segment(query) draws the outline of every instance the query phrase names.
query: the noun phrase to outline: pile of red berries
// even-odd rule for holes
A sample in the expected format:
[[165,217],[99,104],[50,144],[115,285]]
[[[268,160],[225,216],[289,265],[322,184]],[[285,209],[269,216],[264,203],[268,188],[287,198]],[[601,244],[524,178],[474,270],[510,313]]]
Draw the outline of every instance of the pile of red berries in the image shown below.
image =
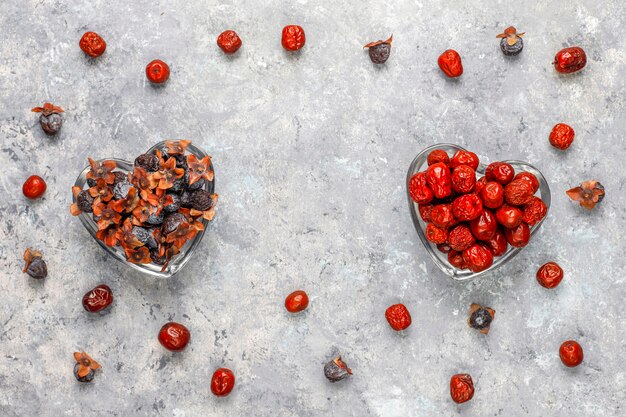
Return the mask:
[[475,153],[459,149],[451,158],[444,150],[436,149],[428,155],[426,171],[416,173],[409,181],[409,192],[413,200],[418,204],[420,216],[427,225],[425,232],[426,238],[442,252],[447,253],[450,264],[458,269],[469,269],[474,272],[484,271],[493,264],[494,256],[502,256],[507,250],[509,245],[520,248],[528,244],[530,237],[530,227],[540,222],[547,215],[547,205],[535,194],[539,188],[539,182],[536,176],[529,172],[516,173],[511,165],[505,162],[494,162],[487,166],[483,177],[476,179],[476,171],[479,165],[479,159]]

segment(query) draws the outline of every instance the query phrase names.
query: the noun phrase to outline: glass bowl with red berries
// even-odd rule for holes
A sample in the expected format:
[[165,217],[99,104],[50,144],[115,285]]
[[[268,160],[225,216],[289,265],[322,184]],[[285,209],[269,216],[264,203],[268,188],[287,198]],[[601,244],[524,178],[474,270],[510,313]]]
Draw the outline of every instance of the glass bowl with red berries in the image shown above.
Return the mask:
[[456,280],[468,280],[492,271],[510,260],[526,246],[545,220],[551,204],[551,196],[549,186],[545,178],[537,168],[525,162],[513,160],[493,162],[487,165],[483,164],[475,153],[453,144],[437,144],[425,149],[417,155],[410,165],[407,175],[407,193],[412,219],[420,240],[435,263],[445,274]]
[[81,172],[72,188],[73,202],[69,211],[77,217],[100,246],[115,259],[137,270],[156,277],[169,278],[178,272],[187,264],[202,239],[210,221],[214,218],[218,196],[214,193],[215,183],[213,167],[210,156],[187,140],[170,140],[157,143],[145,153],[137,156],[133,162],[112,158],[97,160],[89,158],[89,165]]

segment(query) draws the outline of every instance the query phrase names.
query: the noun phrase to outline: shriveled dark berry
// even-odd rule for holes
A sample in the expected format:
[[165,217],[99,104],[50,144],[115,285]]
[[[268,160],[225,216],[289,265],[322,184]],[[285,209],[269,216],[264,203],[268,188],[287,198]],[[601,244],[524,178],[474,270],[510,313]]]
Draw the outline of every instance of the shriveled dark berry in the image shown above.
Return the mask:
[[180,209],[181,205],[181,198],[179,194],[173,193],[168,193],[171,197],[173,202],[164,206],[163,209],[166,213],[171,213],[176,212]]
[[42,130],[48,135],[54,135],[62,128],[63,119],[61,115],[57,113],[53,113],[48,115],[45,115],[42,113],[39,120]]
[[179,179],[175,180],[171,188],[168,189],[168,191],[176,193],[179,193],[183,191],[187,183],[186,183],[184,177]]
[[93,209],[92,205],[95,199],[90,195],[88,190],[82,190],[76,198],[77,204],[79,209],[83,212],[88,213],[92,213]]
[[183,191],[180,196],[180,203],[181,207],[190,208],[192,207],[193,201],[193,193],[187,191]]
[[372,62],[376,64],[382,64],[386,62],[390,56],[391,48],[392,36],[388,40],[384,41],[381,40],[367,44],[365,47],[369,49],[369,56]]
[[74,369],[74,375],[76,379],[80,382],[90,382],[94,379],[95,371],[92,369],[90,369],[88,374],[84,377],[80,377],[78,374],[78,369],[79,371],[80,364],[76,363]]
[[351,375],[352,373],[351,369],[341,360],[341,356],[338,357],[328,362],[324,367],[324,374],[327,379],[332,383],[342,380]]
[[30,276],[35,279],[42,279],[46,278],[47,274],[47,266],[45,261],[41,257],[36,257],[31,261],[26,270],[26,273]]
[[205,211],[210,209],[214,204],[211,193],[205,190],[200,190],[193,193],[192,200],[192,207],[196,210],[201,211]]
[[188,185],[187,189],[191,191],[196,191],[201,189],[205,187],[206,181],[204,178],[201,178],[194,183],[190,185]]
[[162,223],[164,219],[164,214],[165,214],[163,210],[162,209],[157,217],[156,212],[154,212],[147,218],[146,223],[150,224],[151,225],[158,225]]
[[516,56],[522,51],[523,47],[523,39],[520,37],[518,37],[513,45],[511,45],[508,43],[506,38],[501,39],[500,44],[501,51],[508,56]]
[[156,240],[149,229],[137,226],[134,226],[132,230],[133,235],[142,243],[149,248],[155,248],[158,246]]
[[121,181],[116,184],[113,188],[113,190],[114,198],[118,200],[126,198],[130,189],[133,187],[131,183],[126,181]]
[[150,252],[150,256],[152,260],[152,262],[158,265],[164,265],[166,261],[167,260],[165,255],[161,256],[156,249],[151,249]]
[[95,187],[97,184],[97,180],[94,178],[88,178],[87,181],[88,186],[91,187]]
[[174,232],[182,222],[187,221],[184,215],[176,212],[168,215],[164,220],[162,226],[162,231],[164,235]]
[[185,155],[183,154],[175,154],[174,157],[176,160],[176,165],[178,168],[182,168],[186,171],[188,167],[187,159]]
[[129,182],[128,174],[120,171],[117,171],[113,172],[115,178],[114,183],[114,184],[118,184],[124,182]]
[[159,159],[156,155],[152,154],[142,154],[137,157],[134,162],[134,165],[142,168],[149,172],[156,172],[159,168]]
[[469,326],[480,331],[481,333],[485,334],[489,332],[489,327],[493,320],[495,315],[495,311],[488,307],[483,307],[475,303],[470,306],[470,316],[468,322]]

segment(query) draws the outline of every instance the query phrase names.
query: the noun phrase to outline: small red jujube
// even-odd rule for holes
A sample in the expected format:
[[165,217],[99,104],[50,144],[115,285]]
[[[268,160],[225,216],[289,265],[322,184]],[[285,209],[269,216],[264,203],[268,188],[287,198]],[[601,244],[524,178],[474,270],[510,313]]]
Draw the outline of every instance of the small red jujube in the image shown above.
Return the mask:
[[440,68],[445,75],[451,78],[460,77],[463,73],[463,68],[461,58],[459,54],[454,50],[450,49],[445,51],[439,56],[438,60],[438,64]]

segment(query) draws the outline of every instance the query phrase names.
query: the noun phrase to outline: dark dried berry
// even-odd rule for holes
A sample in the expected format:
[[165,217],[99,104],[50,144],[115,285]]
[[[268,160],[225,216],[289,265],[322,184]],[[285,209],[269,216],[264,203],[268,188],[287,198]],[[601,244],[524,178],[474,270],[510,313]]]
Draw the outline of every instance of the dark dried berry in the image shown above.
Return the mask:
[[114,185],[117,184],[125,182],[129,182],[128,174],[120,171],[117,171],[113,172],[115,178],[114,181]]
[[93,211],[92,205],[94,201],[94,199],[90,194],[88,190],[82,190],[78,195],[76,199],[78,207],[82,212],[88,213],[92,213]]
[[187,221],[184,215],[176,212],[168,215],[163,221],[162,230],[163,234],[166,235],[176,230],[181,223]]
[[201,189],[205,187],[206,181],[204,178],[200,178],[199,180],[194,183],[190,185],[188,185],[187,189],[191,191],[196,191]]
[[80,382],[90,382],[94,379],[95,371],[91,369],[89,371],[85,376],[81,377],[78,373],[80,365],[79,363],[76,363],[74,369],[74,375],[76,379]]
[[132,230],[133,235],[137,238],[137,240],[149,248],[153,249],[158,247],[158,245],[156,240],[152,234],[151,230],[149,229],[137,226],[134,226]]
[[180,203],[181,207],[190,208],[192,207],[193,203],[193,193],[186,191],[184,191],[180,196]]
[[156,211],[153,211],[149,216],[145,222],[151,225],[158,225],[162,223],[164,219],[164,212],[162,209],[158,215],[156,215]]
[[160,256],[158,250],[150,250],[150,256],[152,260],[152,262],[158,265],[164,265],[167,260],[167,258],[165,254]]
[[125,181],[121,181],[116,184],[113,188],[113,192],[115,200],[120,200],[126,198],[131,188],[133,188],[132,184],[129,182]]
[[134,165],[142,168],[149,172],[153,172],[159,170],[159,159],[156,155],[152,154],[143,154],[138,156],[135,160]]
[[508,56],[513,56],[517,55],[522,51],[523,47],[523,40],[521,37],[525,33],[517,33],[516,28],[512,26],[505,29],[504,33],[497,35],[497,38],[501,38],[500,47],[503,53]]
[[332,383],[339,381],[347,377],[352,374],[351,369],[341,360],[341,356],[338,357],[328,362],[324,367],[324,374],[328,380]]
[[26,269],[26,273],[33,278],[37,279],[41,279],[46,278],[47,274],[47,266],[45,262],[42,258],[34,258]]
[[54,135],[62,128],[63,119],[61,115],[57,113],[53,113],[47,116],[41,113],[39,122],[41,127],[47,135]]
[[172,187],[171,187],[167,190],[174,193],[179,193],[183,191],[187,183],[184,176],[174,181]]
[[364,46],[364,48],[368,48],[369,56],[372,62],[376,64],[382,64],[386,62],[390,56],[391,46],[393,36],[385,41],[380,40],[375,42],[372,42]]
[[469,326],[475,329],[480,330],[481,333],[486,334],[489,332],[490,325],[493,320],[495,315],[495,311],[488,307],[483,307],[475,303],[470,306],[470,316],[468,322]]
[[97,180],[94,178],[88,178],[87,181],[88,186],[91,188],[91,187],[95,187],[97,184]]
[[167,213],[171,213],[176,212],[180,209],[181,205],[181,198],[179,194],[173,193],[168,193],[168,194],[172,199],[172,203],[164,205],[163,210]]
[[204,211],[209,210],[213,206],[214,202],[213,197],[212,199],[212,194],[205,190],[201,190],[193,193],[192,200],[192,207],[196,210],[200,211]]

